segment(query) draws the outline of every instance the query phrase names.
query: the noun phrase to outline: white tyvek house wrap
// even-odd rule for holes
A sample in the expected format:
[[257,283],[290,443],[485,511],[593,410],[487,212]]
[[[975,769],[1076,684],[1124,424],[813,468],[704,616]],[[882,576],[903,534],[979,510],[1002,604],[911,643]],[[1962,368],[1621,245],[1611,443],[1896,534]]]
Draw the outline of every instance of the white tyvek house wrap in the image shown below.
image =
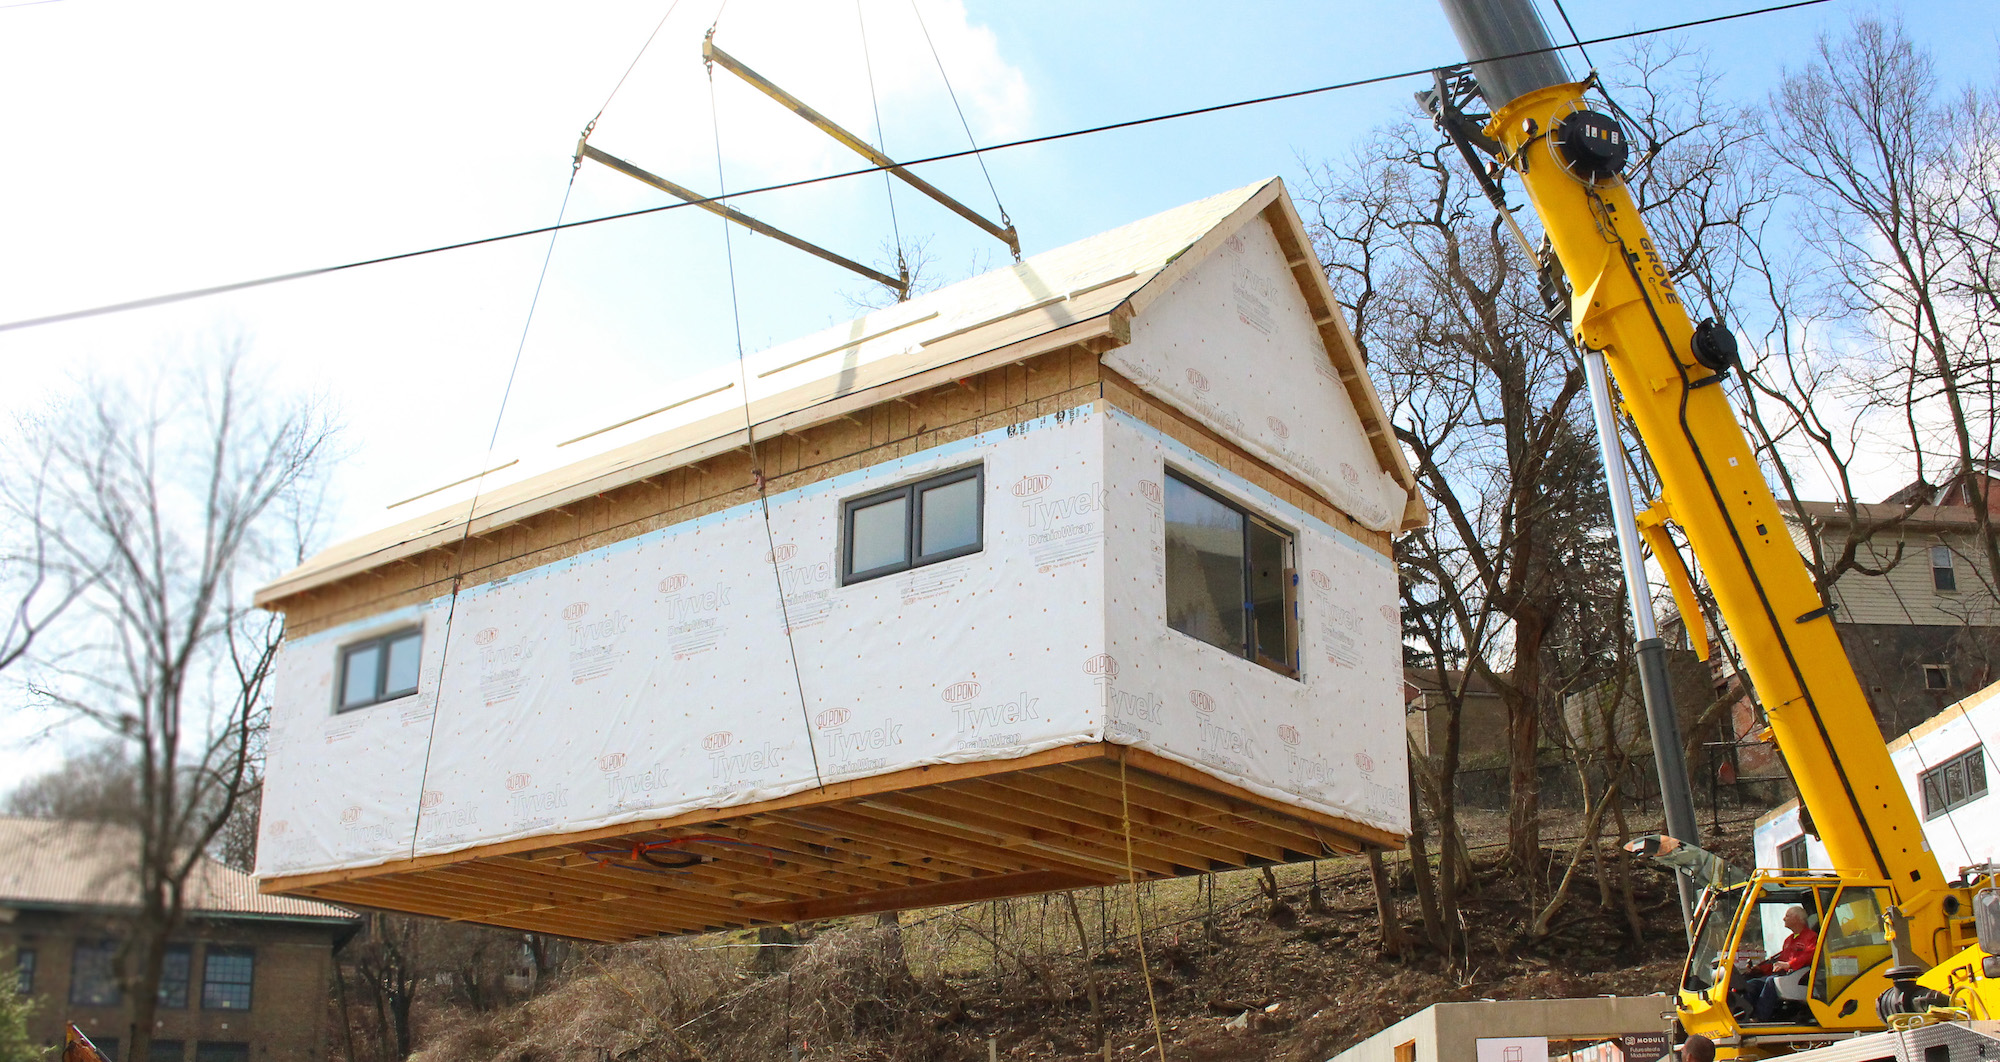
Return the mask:
[[1409,495],[1379,463],[1267,221],[1259,217],[1232,235],[1133,321],[1130,343],[1104,355],[1105,364],[1254,455],[1310,485],[1359,523],[1378,531],[1396,530]]
[[[1108,415],[1105,464],[1108,529],[1107,676],[1108,740],[1147,749],[1261,794],[1350,819],[1400,835],[1409,832],[1405,735],[1401,694],[1401,644],[1394,569],[1389,559],[1253,485],[1135,419],[1115,411]],[[1169,468],[1283,527],[1293,535],[1297,570],[1299,678],[1285,676],[1167,627],[1164,575],[1164,476]]]
[[[772,497],[768,534],[761,506],[742,505],[466,590],[458,599],[441,680],[434,661],[445,640],[442,599],[424,610],[426,666],[417,696],[334,715],[332,681],[341,645],[413,622],[415,609],[291,641],[280,664],[258,873],[269,876],[348,867],[768,799],[828,782],[938,763],[1002,759],[1102,737],[1103,702],[1092,672],[1103,645],[1102,418],[1086,407],[950,444]],[[984,547],[980,553],[849,586],[837,585],[841,500],[975,463],[984,466]]]
[[[464,591],[457,602],[446,649],[444,600],[289,642],[279,668],[258,874],[272,876],[344,868],[764,800],[830,782],[939,763],[1008,759],[1075,742],[1110,740],[1140,746],[1257,792],[1398,833],[1407,831],[1393,571],[1386,560],[1124,416],[1085,407],[921,452],[771,498],[769,528],[757,504],[721,511]],[[1160,481],[1168,462],[1294,531],[1306,580],[1300,589],[1303,681],[1284,677],[1165,628]],[[851,586],[837,585],[841,500],[974,464],[985,470],[982,552]],[[417,696],[347,713],[332,712],[332,679],[342,644],[416,622],[425,626],[425,666]]]

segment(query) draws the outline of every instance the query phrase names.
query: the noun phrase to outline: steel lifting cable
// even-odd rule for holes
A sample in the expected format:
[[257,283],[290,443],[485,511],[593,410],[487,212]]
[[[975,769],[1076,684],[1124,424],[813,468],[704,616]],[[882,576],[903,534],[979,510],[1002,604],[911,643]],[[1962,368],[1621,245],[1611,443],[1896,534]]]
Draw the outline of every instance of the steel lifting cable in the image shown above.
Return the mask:
[[1166,1058],[1161,1018],[1157,1005],[1145,942],[1145,932],[1133,851],[1131,817],[1127,776],[1127,757],[1121,754],[1119,758],[1119,776],[1122,828],[1126,859],[1126,867],[1134,920],[1134,933],[1160,1062],[1165,1062]]
[[[768,484],[756,444],[740,316],[740,302],[734,265],[731,222],[724,217],[722,223],[725,246],[726,271],[729,282],[740,391],[743,397],[745,447],[748,452],[767,543],[767,558],[770,564],[799,705],[806,743],[811,759],[816,784],[823,789],[825,782],[811,730],[811,722],[783,580],[771,517]],[[715,153],[719,194],[726,197],[727,189],[712,66],[708,70],[712,133]],[[717,22],[711,25],[708,35],[712,39],[721,18],[718,11]]]
[[581,147],[588,139],[602,115],[616,96],[679,4],[680,0],[672,0],[662,17],[618,80],[604,102],[582,132],[577,153],[581,154]]
[[[929,32],[916,0],[910,0],[912,9],[955,110],[968,139],[971,154],[978,163],[990,192],[993,196],[1001,226],[1012,229],[1012,223],[1001,201],[984,159],[984,151],[980,147],[960,104],[935,44]],[[1016,261],[1020,260],[1020,252],[1015,250]]]
[[440,711],[443,680],[455,615],[467,566],[468,548],[485,478],[491,471],[492,458],[532,324],[581,163],[577,158],[573,164],[538,274],[495,417],[481,471],[474,479],[473,493],[465,513],[463,530],[456,546],[449,602],[440,640],[438,680],[434,688],[430,722],[417,794],[417,805],[410,846],[411,858],[416,855],[438,716]]
[[[889,155],[879,105],[879,97],[872,71],[872,65],[863,9],[863,0],[856,0],[857,22],[860,30],[862,51],[876,129],[875,147],[885,155]],[[894,191],[894,177],[888,169],[882,170],[896,251],[898,271],[905,285],[897,301],[905,301],[911,296],[908,287],[910,277],[896,211]]]

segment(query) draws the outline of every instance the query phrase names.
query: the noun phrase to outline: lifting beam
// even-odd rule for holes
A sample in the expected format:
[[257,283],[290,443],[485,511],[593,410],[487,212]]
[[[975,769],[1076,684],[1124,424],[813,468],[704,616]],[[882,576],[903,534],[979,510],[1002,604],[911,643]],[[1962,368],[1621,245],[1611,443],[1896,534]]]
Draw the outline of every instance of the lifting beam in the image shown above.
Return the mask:
[[591,159],[687,202],[761,234],[859,274],[895,290],[902,299],[908,297],[908,278],[892,277],[814,244],[790,235],[712,198],[702,195],[600,150],[586,143],[579,145],[578,157]]
[[866,141],[835,123],[813,108],[746,66],[712,43],[712,39],[704,39],[703,58],[732,73],[826,133],[832,138],[1006,244],[1017,261],[1022,256],[1018,236],[1012,224],[998,225],[914,174]]

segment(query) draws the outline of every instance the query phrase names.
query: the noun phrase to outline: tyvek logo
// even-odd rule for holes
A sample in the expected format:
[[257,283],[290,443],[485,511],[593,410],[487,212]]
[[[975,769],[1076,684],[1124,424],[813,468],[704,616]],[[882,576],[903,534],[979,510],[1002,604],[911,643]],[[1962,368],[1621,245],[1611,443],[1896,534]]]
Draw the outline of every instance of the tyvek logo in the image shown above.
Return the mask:
[[1289,724],[1283,724],[1278,727],[1276,732],[1279,740],[1288,746],[1296,746],[1300,740],[1300,735],[1297,729]]
[[515,772],[506,778],[504,784],[506,789],[510,792],[518,792],[529,787],[532,780],[530,775],[525,772]]
[[679,591],[687,586],[690,580],[685,573],[677,573],[663,578],[658,585],[659,592],[671,594]]
[[1267,425],[1273,434],[1280,439],[1289,439],[1289,429],[1285,422],[1276,416],[1268,416]]
[[798,554],[797,544],[788,542],[778,544],[765,555],[765,563],[780,564],[790,561]]
[[1208,693],[1199,689],[1189,690],[1189,700],[1192,706],[1198,711],[1205,714],[1212,713],[1215,709],[1214,698]]
[[835,707],[820,712],[814,718],[814,726],[819,729],[828,729],[840,727],[847,723],[851,717],[851,711],[844,707]]
[[1232,234],[1223,241],[1225,249],[1231,254],[1240,255],[1244,253],[1245,247],[1245,242],[1241,234]]
[[1051,481],[1051,476],[1044,474],[1026,474],[1012,486],[1011,491],[1014,496],[1018,498],[1030,497],[1041,493],[1047,489]]
[[1344,482],[1351,488],[1357,488],[1360,484],[1361,477],[1357,469],[1349,463],[1343,461],[1340,466],[1340,474]]
[[720,751],[731,744],[733,737],[732,733],[727,731],[717,731],[704,736],[702,743],[704,750],[711,752]]
[[979,683],[972,681],[962,681],[947,687],[942,691],[941,696],[946,703],[953,704],[961,704],[976,698],[981,688]]
[[606,753],[595,758],[599,770],[606,773],[618,771],[623,768],[627,758],[626,752]]
[[444,792],[437,790],[424,790],[420,799],[420,807],[427,809],[436,807],[444,801]]
[[1186,376],[1189,383],[1197,392],[1205,393],[1210,389],[1211,385],[1207,377],[1198,370],[1191,367],[1186,370]]
[[579,621],[589,613],[590,607],[588,603],[580,601],[569,604],[563,609],[562,616],[565,621],[574,622]]
[[1380,607],[1379,612],[1385,622],[1396,625],[1400,625],[1400,615],[1399,611],[1396,607],[1388,605],[1384,605]]
[[1375,768],[1375,764],[1372,758],[1366,752],[1356,752],[1354,758],[1356,764],[1359,769],[1366,773],[1372,773]]
[[1163,488],[1159,482],[1150,480],[1142,480],[1139,484],[1140,495],[1148,502],[1157,505],[1163,503]]
[[271,823],[269,832],[274,837],[282,837],[289,833],[289,820],[278,820]]
[[1110,679],[1115,679],[1119,671],[1119,665],[1115,658],[1107,654],[1099,654],[1087,659],[1082,665],[1084,673],[1094,676],[1100,676]]
[[340,815],[340,822],[345,825],[350,825],[358,822],[362,815],[362,808],[358,805],[344,808]]
[[479,630],[474,636],[474,641],[477,646],[489,646],[498,640],[499,634],[498,628],[489,627]]
[[1332,580],[1324,570],[1312,569],[1309,575],[1312,585],[1321,591],[1330,591],[1332,587]]

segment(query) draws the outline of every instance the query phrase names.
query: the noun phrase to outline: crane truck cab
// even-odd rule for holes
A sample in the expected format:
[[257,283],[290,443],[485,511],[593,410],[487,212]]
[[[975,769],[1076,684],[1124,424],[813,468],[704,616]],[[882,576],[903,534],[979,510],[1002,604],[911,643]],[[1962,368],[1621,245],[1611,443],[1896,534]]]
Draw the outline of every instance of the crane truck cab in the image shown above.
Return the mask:
[[[1885,919],[1894,897],[1890,882],[1834,872],[1756,871],[1744,883],[1707,889],[1697,912],[1695,941],[1682,972],[1678,993],[1680,1018],[1687,1031],[1707,1035],[1721,1046],[1746,1046],[1751,1042],[1776,1053],[1882,1026],[1874,1002],[1888,986],[1893,950]],[[1784,913],[1796,905],[1806,912],[1806,925],[1818,935],[1811,962],[1802,969],[1773,975],[1781,1002],[1772,1021],[1753,1021],[1745,999],[1750,965],[1778,953],[1785,940]]]

